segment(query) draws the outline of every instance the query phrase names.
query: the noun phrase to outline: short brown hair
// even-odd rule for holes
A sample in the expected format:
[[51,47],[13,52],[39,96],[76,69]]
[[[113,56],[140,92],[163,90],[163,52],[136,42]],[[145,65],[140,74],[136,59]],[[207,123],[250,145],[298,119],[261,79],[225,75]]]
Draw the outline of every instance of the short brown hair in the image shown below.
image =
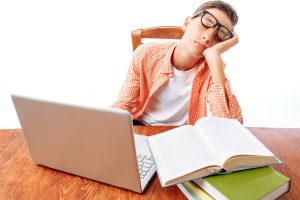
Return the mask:
[[209,1],[205,3],[204,3],[199,7],[197,8],[192,17],[194,18],[195,17],[200,13],[206,9],[212,8],[216,8],[224,12],[230,19],[234,27],[236,25],[238,21],[238,17],[237,13],[233,7],[227,3],[219,0],[214,0],[216,1]]

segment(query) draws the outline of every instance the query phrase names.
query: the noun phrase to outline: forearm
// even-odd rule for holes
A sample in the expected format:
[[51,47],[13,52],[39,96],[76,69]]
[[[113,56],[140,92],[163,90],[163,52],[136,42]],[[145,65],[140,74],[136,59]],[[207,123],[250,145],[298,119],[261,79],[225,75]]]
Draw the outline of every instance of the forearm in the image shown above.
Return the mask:
[[234,37],[230,39],[223,42],[220,42],[206,49],[202,53],[206,60],[209,67],[210,72],[212,76],[212,79],[213,83],[220,84],[224,86],[225,85],[226,77],[224,73],[223,63],[222,62],[221,55],[226,51],[238,43],[238,38],[237,34],[233,31]]
[[206,55],[206,60],[209,67],[209,68],[212,78],[213,83],[217,84],[221,84],[224,88],[225,84],[226,78],[223,67],[223,63],[220,55],[217,54],[219,53],[212,53],[214,54],[210,54]]

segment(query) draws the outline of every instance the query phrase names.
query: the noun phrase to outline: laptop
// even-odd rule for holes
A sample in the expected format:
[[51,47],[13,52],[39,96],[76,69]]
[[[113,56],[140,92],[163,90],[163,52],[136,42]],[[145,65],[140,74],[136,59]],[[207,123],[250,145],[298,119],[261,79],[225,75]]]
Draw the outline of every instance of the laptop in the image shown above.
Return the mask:
[[154,176],[156,169],[147,141],[147,136],[138,135],[133,133],[133,129],[131,116],[127,111],[110,108],[97,108],[66,104],[17,95],[12,95],[12,100],[20,122],[32,159],[36,164],[59,170],[87,178],[140,193],[144,191],[151,178]]

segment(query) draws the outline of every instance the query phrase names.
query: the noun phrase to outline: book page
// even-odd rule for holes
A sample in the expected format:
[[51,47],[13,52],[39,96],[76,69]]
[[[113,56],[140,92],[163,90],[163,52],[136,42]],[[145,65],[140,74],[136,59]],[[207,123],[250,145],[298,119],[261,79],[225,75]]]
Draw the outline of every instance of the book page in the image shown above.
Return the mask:
[[182,176],[186,174],[205,167],[218,164],[215,159],[213,155],[208,151],[207,144],[203,143],[195,134],[193,126],[186,125],[169,131],[158,135],[150,136],[148,140],[151,151],[155,160],[160,178],[165,182],[171,179],[176,178]]
[[272,152],[271,152],[249,131],[241,124],[237,120],[221,118],[213,118],[205,118],[198,120],[194,127],[199,130],[199,133],[203,133],[216,152],[217,152],[220,159],[223,163],[227,159],[233,156],[240,155],[255,155],[270,156],[274,156]]

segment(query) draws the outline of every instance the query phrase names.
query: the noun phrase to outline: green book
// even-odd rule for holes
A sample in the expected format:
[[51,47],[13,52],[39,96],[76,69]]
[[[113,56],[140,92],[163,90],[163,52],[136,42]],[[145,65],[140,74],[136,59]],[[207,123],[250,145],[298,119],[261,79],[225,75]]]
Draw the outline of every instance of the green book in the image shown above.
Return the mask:
[[192,181],[199,186],[215,199],[221,200],[225,199],[236,200],[241,200],[239,199],[248,200],[262,199],[266,200],[271,199],[275,199],[279,197],[288,191],[290,186],[290,179],[274,169],[270,167],[262,167],[264,168],[259,168],[241,171],[220,175],[216,175],[198,179]]

